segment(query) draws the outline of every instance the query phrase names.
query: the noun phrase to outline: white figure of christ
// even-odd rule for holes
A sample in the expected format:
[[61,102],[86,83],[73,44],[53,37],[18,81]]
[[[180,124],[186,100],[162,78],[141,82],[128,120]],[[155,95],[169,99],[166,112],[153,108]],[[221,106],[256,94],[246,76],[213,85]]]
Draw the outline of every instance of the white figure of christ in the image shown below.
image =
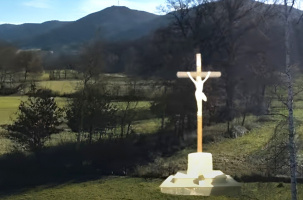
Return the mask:
[[196,80],[191,76],[190,72],[187,72],[187,73],[189,77],[195,85],[196,88],[195,95],[197,101],[198,111],[198,115],[201,112],[202,115],[202,103],[201,105],[202,100],[207,101],[207,97],[206,96],[203,92],[203,89],[204,83],[209,77],[211,73],[210,71],[209,71],[205,78],[202,80],[201,76],[198,76],[197,75]]

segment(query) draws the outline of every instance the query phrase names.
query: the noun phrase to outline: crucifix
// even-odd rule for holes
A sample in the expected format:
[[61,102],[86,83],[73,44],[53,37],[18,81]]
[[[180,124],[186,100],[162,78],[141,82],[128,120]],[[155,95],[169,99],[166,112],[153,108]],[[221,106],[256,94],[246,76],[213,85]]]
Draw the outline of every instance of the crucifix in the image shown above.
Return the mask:
[[[209,77],[214,78],[220,77],[221,76],[221,72],[202,72],[202,63],[201,54],[199,53],[197,54],[196,55],[196,72],[177,72],[177,77],[180,78],[190,78],[193,83],[195,84],[196,90],[195,95],[197,103],[197,111],[198,109],[197,116],[197,152],[202,152],[202,141],[203,137],[202,122],[203,124],[202,117],[202,100],[207,101],[207,97],[206,96],[203,92],[203,87],[205,82]],[[204,78],[203,80],[201,79]]]

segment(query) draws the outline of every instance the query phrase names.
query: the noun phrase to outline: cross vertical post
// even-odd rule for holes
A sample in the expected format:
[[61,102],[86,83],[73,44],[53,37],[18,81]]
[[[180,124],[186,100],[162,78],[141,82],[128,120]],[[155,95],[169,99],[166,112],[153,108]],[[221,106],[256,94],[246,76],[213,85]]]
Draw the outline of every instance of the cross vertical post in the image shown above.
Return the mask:
[[[197,100],[197,104],[199,104],[201,105],[198,105],[197,120],[197,152],[202,152],[203,146],[203,132],[202,125],[203,127],[202,110],[202,100],[200,101]],[[201,75],[200,75],[202,71],[202,61],[201,54],[196,54],[196,67],[197,75],[196,79],[201,79]],[[199,110],[200,107],[200,112]]]
[[[198,109],[197,116],[197,152],[202,152],[203,150],[203,140],[203,131],[202,124],[203,126],[202,109],[202,100],[207,101],[207,97],[206,96],[203,92],[203,87],[204,83],[209,77],[214,78],[219,77],[221,76],[221,72],[202,72],[202,61],[201,54],[199,53],[197,54],[196,55],[196,72],[178,72],[177,75],[178,78],[190,78],[195,85],[196,89],[195,95],[197,103],[197,111]],[[204,78],[203,80],[201,79]]]

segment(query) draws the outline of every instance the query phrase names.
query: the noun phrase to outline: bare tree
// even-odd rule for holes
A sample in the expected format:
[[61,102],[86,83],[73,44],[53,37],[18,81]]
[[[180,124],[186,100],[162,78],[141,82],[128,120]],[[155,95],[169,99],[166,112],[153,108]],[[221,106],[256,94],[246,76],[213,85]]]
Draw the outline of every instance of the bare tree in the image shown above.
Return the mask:
[[[79,59],[78,66],[78,71],[82,73],[82,81],[80,87],[80,92],[78,96],[77,107],[78,112],[76,116],[78,117],[76,125],[78,126],[77,130],[78,132],[77,141],[80,142],[81,135],[85,129],[85,120],[86,116],[85,113],[87,98],[90,94],[90,88],[98,83],[101,79],[100,75],[104,67],[104,57],[103,59],[104,51],[102,42],[98,41],[95,41],[84,48]],[[102,83],[101,86],[105,86]],[[97,100],[97,105],[99,102]],[[103,106],[98,106],[101,107]]]
[[41,59],[39,55],[31,51],[19,51],[16,58],[16,64],[21,68],[24,70],[24,79],[26,82],[29,73],[34,72],[41,72],[42,70],[42,63]]
[[[71,70],[75,69],[75,64],[76,56],[71,54],[69,54],[65,52],[61,52],[57,59],[58,59],[58,64],[57,68],[60,72],[61,75],[61,73],[62,68],[64,71],[64,79],[67,79],[68,71]],[[60,80],[60,76],[59,74],[59,78]]]
[[[227,122],[227,130],[229,133],[230,125],[230,121],[235,117],[236,111],[234,102],[240,90],[238,86],[241,85],[246,74],[245,70],[246,61],[252,53],[256,54],[256,51],[262,51],[255,44],[264,44],[267,39],[264,35],[260,25],[264,18],[270,15],[270,6],[265,7],[262,3],[256,1],[244,0],[223,0],[219,1],[211,0],[167,0],[167,11],[172,11],[171,14],[175,20],[174,26],[175,32],[190,40],[194,48],[198,48],[203,54],[205,59],[203,59],[204,65],[211,64],[219,68],[223,73],[223,78],[226,96],[225,101],[225,107],[224,111]],[[255,42],[253,43],[244,38],[253,35]],[[249,63],[257,65],[257,61],[254,63]]]
[[83,51],[81,55],[79,66],[78,70],[83,73],[83,83],[84,87],[90,81],[95,81],[99,79],[99,75],[103,72],[105,67],[104,52],[104,46],[102,42],[100,41],[95,41],[87,46]]
[[5,84],[9,76],[14,68],[13,65],[13,61],[15,57],[15,55],[16,49],[13,47],[9,45],[4,43],[0,43],[0,88],[1,90],[5,88]]
[[120,137],[123,138],[124,136],[128,136],[132,131],[131,126],[132,125],[137,114],[136,108],[137,108],[139,101],[139,94],[137,91],[137,81],[134,77],[133,79],[127,82],[126,81],[127,86],[126,91],[127,89],[127,92],[123,98],[123,103],[121,103],[118,109],[119,109],[119,113],[118,117],[120,122]]
[[70,101],[67,107],[67,117],[68,121],[67,123],[70,128],[74,131],[79,133],[80,132],[85,131],[89,133],[89,143],[92,143],[93,135],[95,133],[102,133],[108,128],[115,126],[115,121],[116,123],[115,117],[116,109],[110,101],[108,93],[102,89],[102,86],[89,84],[85,87],[85,92],[81,92],[74,96]]
[[290,57],[291,53],[290,32],[291,29],[290,24],[290,15],[292,11],[293,7],[295,3],[295,0],[290,1],[284,0],[284,30],[285,36],[284,34],[285,40],[285,68],[286,80],[288,95],[287,101],[285,103],[286,107],[287,105],[288,113],[288,124],[289,136],[288,134],[289,140],[289,152],[290,156],[289,161],[290,166],[291,182],[291,190],[292,200],[296,200],[297,198],[297,188],[296,169],[297,165],[296,158],[295,133],[294,119],[293,112],[293,99],[294,95],[293,88],[293,80],[291,72],[291,62]]
[[[294,50],[292,41],[293,37],[293,24],[297,21],[299,17],[294,13],[294,5],[299,2],[295,0],[286,1],[288,0],[279,1],[275,1],[278,12],[281,12],[277,14],[282,14],[283,23],[283,27],[284,53],[284,72],[281,73],[281,78],[278,84],[283,89],[279,91],[275,87],[275,93],[279,101],[283,103],[286,108],[288,112],[284,117],[286,118],[287,124],[288,139],[287,143],[289,159],[289,167],[291,183],[291,192],[292,200],[297,200],[297,158],[296,133],[295,129],[294,106],[294,99],[295,95],[302,91],[302,89],[296,90],[294,75],[295,71],[294,58],[295,50]],[[287,91],[287,95],[283,95],[283,91]],[[284,5],[282,6],[278,4]]]

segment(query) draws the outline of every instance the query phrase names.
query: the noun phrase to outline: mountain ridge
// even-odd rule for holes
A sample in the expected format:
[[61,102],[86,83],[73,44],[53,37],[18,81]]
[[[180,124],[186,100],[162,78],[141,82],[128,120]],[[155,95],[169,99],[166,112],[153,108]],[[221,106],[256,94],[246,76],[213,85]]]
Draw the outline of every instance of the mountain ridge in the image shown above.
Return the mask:
[[[143,11],[133,10],[123,6],[112,6],[97,12],[89,14],[75,21],[66,22],[58,21],[50,21],[36,24],[28,23],[17,25],[6,24],[0,25],[0,39],[14,44],[21,48],[35,48],[48,49],[59,48],[63,46],[80,45],[93,39],[96,38],[109,41],[118,41],[120,36],[124,40],[133,40],[147,35],[152,31],[166,24],[161,20],[156,20],[162,16]],[[152,26],[144,25],[150,22],[154,22]],[[129,36],[122,37],[124,32]],[[141,27],[137,30],[136,32],[136,27]]]

